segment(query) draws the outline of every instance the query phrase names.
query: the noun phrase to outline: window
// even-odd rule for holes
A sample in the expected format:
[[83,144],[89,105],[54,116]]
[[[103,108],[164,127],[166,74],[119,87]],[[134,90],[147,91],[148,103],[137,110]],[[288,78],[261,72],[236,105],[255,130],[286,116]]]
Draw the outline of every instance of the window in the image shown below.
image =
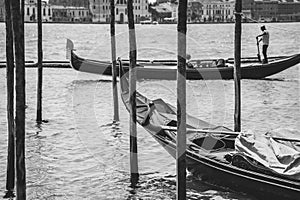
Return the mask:
[[48,15],[51,16],[51,9],[49,7],[48,11]]
[[116,8],[116,15],[118,15],[118,8]]
[[35,8],[33,8],[32,11],[33,15],[35,15]]
[[28,6],[27,10],[27,14],[29,17],[30,13],[30,8]]
[[43,8],[43,16],[46,16],[46,10],[47,9]]

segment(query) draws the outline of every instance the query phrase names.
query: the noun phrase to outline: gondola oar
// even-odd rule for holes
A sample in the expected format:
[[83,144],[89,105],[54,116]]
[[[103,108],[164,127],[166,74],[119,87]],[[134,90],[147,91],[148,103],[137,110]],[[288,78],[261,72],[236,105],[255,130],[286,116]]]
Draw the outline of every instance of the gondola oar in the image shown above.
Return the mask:
[[256,38],[257,44],[257,48],[258,52],[257,55],[258,61],[261,62],[260,51],[259,47],[259,43],[258,38]]
[[[199,129],[187,128],[187,131],[192,131],[196,132],[209,133],[221,134],[228,135],[238,136],[241,132],[226,131],[218,130],[214,130],[208,129],[210,130],[203,129]],[[294,139],[283,138],[279,137],[265,136],[267,137],[274,138],[272,139],[278,140],[292,142],[300,142],[300,139],[292,138]],[[164,130],[174,131],[177,131],[177,128],[172,126],[162,126],[160,127]]]

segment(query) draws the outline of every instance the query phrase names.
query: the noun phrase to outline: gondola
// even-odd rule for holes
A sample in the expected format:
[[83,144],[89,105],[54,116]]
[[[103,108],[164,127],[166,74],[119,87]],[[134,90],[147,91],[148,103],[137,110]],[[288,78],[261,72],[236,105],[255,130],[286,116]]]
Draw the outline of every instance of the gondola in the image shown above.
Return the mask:
[[[278,172],[277,168],[267,168],[263,162],[259,162],[252,157],[237,149],[237,138],[242,136],[223,126],[216,126],[187,114],[187,166],[188,170],[205,182],[226,187],[239,192],[245,192],[259,199],[271,199],[276,200],[299,199],[300,193],[300,172],[299,170],[297,176],[293,176]],[[153,137],[172,157],[176,158],[176,132],[177,121],[176,108],[161,99],[151,100],[136,91],[137,117],[137,121],[146,131],[150,133]],[[120,77],[121,97],[124,104],[129,112],[129,95],[128,80],[120,63]],[[299,143],[300,140],[294,139],[280,138],[272,137],[272,139],[283,143],[286,141],[290,144]]]
[[[241,79],[261,79],[273,75],[289,68],[299,63],[300,61],[300,53],[295,55],[289,56],[269,57],[269,64],[262,64],[254,57],[242,58],[241,63]],[[186,78],[189,80],[198,80],[205,79],[203,80],[226,79],[233,79],[234,63],[234,59],[230,58],[226,60],[222,59],[196,60],[190,60],[186,70]],[[176,80],[177,65],[177,61],[173,60],[137,60],[137,79],[149,79],[172,80]],[[67,46],[71,67],[77,71],[106,75],[112,75],[112,71],[111,62],[99,61],[82,58],[75,54],[72,41],[68,40]],[[125,72],[129,70],[129,61],[123,63]]]

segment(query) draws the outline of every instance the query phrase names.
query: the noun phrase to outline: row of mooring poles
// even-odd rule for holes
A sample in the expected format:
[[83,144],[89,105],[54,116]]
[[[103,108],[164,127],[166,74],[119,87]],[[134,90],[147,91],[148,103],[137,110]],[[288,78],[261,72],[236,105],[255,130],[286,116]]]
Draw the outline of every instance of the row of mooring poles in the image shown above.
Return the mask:
[[239,132],[241,131],[241,80],[240,82],[241,76],[241,71],[240,67],[241,63],[241,34],[242,28],[241,24],[242,4],[242,0],[236,0],[235,3],[235,40],[234,45],[235,43],[234,54],[234,75],[235,95],[235,103],[234,124],[234,131]]
[[186,43],[187,21],[187,0],[179,0],[178,12],[177,37],[177,134],[176,163],[177,185],[177,200],[186,200]]
[[[18,200],[26,200],[26,178],[25,155],[25,74],[25,49],[24,26],[24,0],[14,0],[16,1],[5,0],[6,22],[6,43],[7,87],[7,109],[8,131],[8,146],[7,169],[6,191],[5,198],[10,198],[14,197],[15,178],[16,176],[16,192]],[[42,122],[42,59],[43,55],[42,50],[42,9],[41,0],[38,0],[37,4],[38,8],[38,77],[37,122]],[[15,87],[16,105],[15,116],[14,114],[14,85]]]
[[[24,12],[24,2],[19,0],[15,0],[10,2],[10,7],[7,9],[11,8],[11,18],[13,30],[13,34],[15,55],[15,87],[16,101],[15,124],[15,131],[16,151],[15,155],[16,167],[16,192],[18,200],[26,200],[26,179],[25,156],[25,56],[24,45],[24,20],[22,15]],[[6,56],[12,57],[10,54]]]
[[[187,21],[187,0],[180,0],[178,10],[178,21],[177,30],[178,34],[177,39],[177,99],[177,134],[176,163],[177,183],[176,192],[177,200],[186,200],[186,43]],[[130,112],[130,160],[131,186],[135,187],[138,182],[139,175],[138,172],[137,144],[136,110],[136,62],[137,52],[133,12],[133,4],[132,0],[128,0],[127,3],[128,16],[129,38],[130,51],[129,54],[130,61],[129,74]],[[236,18],[235,25],[235,48],[234,58],[235,62],[234,69],[235,95],[235,112],[234,117],[235,131],[241,131],[241,90],[240,84],[241,72],[240,68],[241,50],[241,20],[242,2],[241,0],[237,0],[235,4],[235,14]],[[111,0],[111,36],[113,72],[113,90],[117,89],[114,82],[116,73],[115,69],[116,64],[113,62],[116,60],[115,47],[114,7],[114,1]],[[116,108],[118,103],[115,99],[115,91],[114,90],[114,105]],[[115,113],[114,111],[114,116],[119,116]]]
[[137,120],[136,111],[136,68],[137,50],[135,30],[134,20],[133,7],[133,0],[128,0],[127,3],[128,17],[129,39],[129,57],[130,61],[129,74],[129,88],[130,100],[129,98],[130,104],[130,161],[131,185],[134,189],[138,182],[139,176],[138,170],[137,143],[137,133],[136,118]]
[[111,17],[110,24],[111,45],[111,49],[112,67],[112,84],[114,108],[113,113],[114,113],[113,117],[113,121],[115,122],[119,121],[119,117],[118,100],[117,78],[117,74],[116,57],[116,47],[115,28],[115,0],[110,0]]
[[37,112],[36,119],[37,123],[41,123],[42,121],[42,91],[43,73],[43,59],[42,40],[42,4],[41,0],[38,0],[37,3],[37,12],[38,30],[38,60],[37,64],[38,70],[37,92]]
[[15,151],[14,118],[14,62],[13,39],[13,32],[11,16],[11,0],[5,0],[5,10],[6,14],[5,18],[6,30],[6,66],[7,88],[7,110],[8,132],[8,147],[7,166],[6,187],[6,191],[5,198],[9,198],[14,197],[15,177]]

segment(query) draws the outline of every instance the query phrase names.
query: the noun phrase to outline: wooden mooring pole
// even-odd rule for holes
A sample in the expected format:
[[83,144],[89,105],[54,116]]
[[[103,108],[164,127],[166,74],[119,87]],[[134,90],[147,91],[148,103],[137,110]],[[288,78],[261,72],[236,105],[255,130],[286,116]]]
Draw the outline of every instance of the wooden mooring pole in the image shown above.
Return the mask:
[[37,12],[38,30],[38,61],[37,65],[38,69],[38,73],[37,92],[37,116],[36,121],[39,123],[43,122],[42,121],[42,91],[43,73],[43,59],[42,40],[42,5],[41,0],[38,0],[37,3]]
[[240,82],[241,76],[241,71],[240,67],[241,63],[241,33],[242,29],[241,24],[242,0],[236,0],[235,3],[235,35],[234,64],[234,74],[235,94],[235,103],[234,124],[234,131],[239,132],[241,131],[241,80]]
[[119,106],[118,102],[118,98],[117,79],[116,56],[116,47],[115,28],[115,0],[110,0],[111,17],[110,24],[111,43],[111,47],[112,65],[112,81],[113,93],[114,111],[114,121],[119,121],[119,110],[118,106]]
[[14,122],[14,62],[13,39],[13,35],[11,15],[11,0],[5,0],[6,22],[6,65],[7,87],[7,109],[8,131],[8,147],[7,166],[6,189],[6,193],[4,198],[10,198],[14,197],[15,177],[15,145]]
[[139,177],[138,168],[137,145],[137,141],[136,110],[136,66],[137,52],[135,30],[133,10],[133,0],[128,0],[127,3],[128,16],[129,38],[129,42],[130,50],[129,55],[130,61],[129,74],[129,78],[130,110],[130,161],[131,183],[131,187],[135,187],[138,182]]
[[177,71],[177,128],[177,147],[176,158],[177,180],[177,200],[186,200],[186,43],[187,21],[187,0],[179,0],[178,14],[177,37],[177,49],[178,53],[177,58],[178,62]]
[[17,200],[26,200],[26,180],[25,157],[25,66],[24,43],[24,26],[21,14],[22,14],[20,0],[15,0],[11,2],[14,39],[15,51],[16,77],[15,75],[16,87],[16,105],[15,124],[16,146],[16,184]]

